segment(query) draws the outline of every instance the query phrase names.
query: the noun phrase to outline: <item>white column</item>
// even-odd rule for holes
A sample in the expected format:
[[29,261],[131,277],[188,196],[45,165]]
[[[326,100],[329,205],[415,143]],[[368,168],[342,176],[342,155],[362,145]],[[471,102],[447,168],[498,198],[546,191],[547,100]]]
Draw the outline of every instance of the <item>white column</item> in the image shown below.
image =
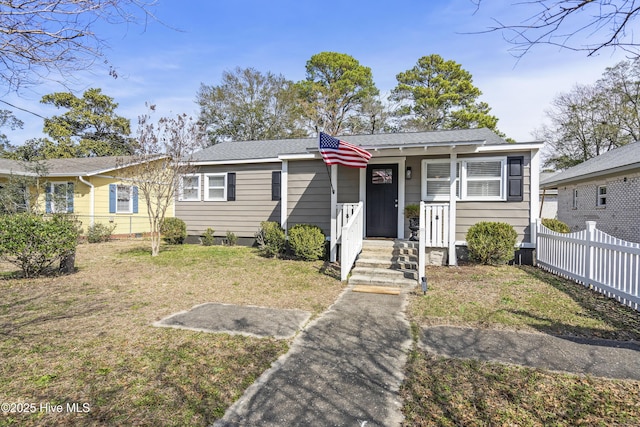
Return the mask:
[[450,202],[449,207],[449,229],[448,264],[451,266],[457,265],[456,248],[455,244],[456,236],[456,184],[457,162],[457,153],[453,152],[450,155],[450,191],[449,198]]
[[540,161],[540,156],[538,148],[531,151],[530,170],[530,241],[535,247],[536,241],[536,219],[539,215],[539,183]]
[[330,262],[335,262],[337,258],[337,196],[338,188],[337,190],[338,178],[338,166],[334,164],[335,165],[331,165],[331,183],[330,188],[332,185],[333,189],[331,193],[331,198],[330,207],[331,211],[330,240]]
[[404,220],[405,192],[405,179],[406,157],[398,160],[398,205],[397,212],[398,210],[397,221],[397,235],[398,239],[404,239]]
[[288,216],[288,160],[283,160],[281,168],[281,198],[280,202],[281,206],[281,225],[284,230],[287,230]]
[[367,210],[366,201],[366,168],[359,168],[359,201],[363,203],[363,237],[366,237],[366,208]]

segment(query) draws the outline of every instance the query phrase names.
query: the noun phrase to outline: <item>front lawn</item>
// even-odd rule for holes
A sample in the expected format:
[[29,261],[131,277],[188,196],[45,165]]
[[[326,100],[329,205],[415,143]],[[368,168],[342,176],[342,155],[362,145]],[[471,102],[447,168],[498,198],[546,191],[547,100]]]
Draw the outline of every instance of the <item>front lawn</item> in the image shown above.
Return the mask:
[[[556,373],[538,369],[439,357],[414,348],[409,358],[402,393],[407,426],[511,426],[640,425],[640,382],[615,380]],[[533,267],[512,267],[464,266],[451,268],[428,268],[429,289],[426,295],[416,291],[411,295],[407,314],[414,326],[453,325],[480,328],[496,328],[593,338],[640,340],[640,314],[602,295]]]
[[251,248],[189,245],[164,248],[159,257],[151,258],[148,241],[119,241],[101,244],[83,244],[78,247],[76,275],[24,280],[9,278],[14,269],[11,265],[1,265],[0,300],[0,401],[3,405],[0,425],[114,425],[208,425],[218,418],[271,363],[288,350],[288,341],[216,334],[152,327],[152,322],[205,301],[307,310],[317,315],[334,302],[343,287],[331,269],[321,262],[284,261],[262,258]]

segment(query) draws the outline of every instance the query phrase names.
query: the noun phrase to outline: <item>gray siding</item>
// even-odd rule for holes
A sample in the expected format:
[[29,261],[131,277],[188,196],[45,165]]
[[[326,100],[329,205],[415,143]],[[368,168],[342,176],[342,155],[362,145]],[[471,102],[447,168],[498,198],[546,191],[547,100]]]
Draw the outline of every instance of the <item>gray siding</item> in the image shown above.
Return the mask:
[[201,193],[203,192],[204,181],[203,174],[232,172],[236,172],[236,201],[204,201],[203,195],[200,201],[176,201],[176,217],[183,219],[187,225],[187,231],[189,235],[200,235],[209,227],[214,228],[216,236],[225,236],[228,230],[234,233],[239,237],[253,237],[258,230],[262,221],[273,221],[280,222],[280,202],[271,200],[272,171],[281,171],[281,163],[266,163],[259,164],[212,166],[201,166],[197,172],[201,174]]
[[[357,203],[359,200],[359,177],[360,169],[356,168],[350,168],[338,166],[338,203]],[[337,184],[333,183],[334,187]]]
[[326,167],[322,160],[312,160],[308,161],[289,161],[288,172],[288,210],[289,214],[288,227],[302,223],[315,224],[322,229],[326,236],[330,236],[330,207],[331,189],[329,177]]
[[[558,187],[558,219],[566,223],[574,231],[586,229],[585,221],[595,221],[598,229],[615,237],[640,244],[640,171],[600,177],[564,186]],[[607,201],[606,206],[597,206],[597,187],[601,185],[607,185]],[[577,209],[573,209],[573,189],[578,189],[578,204]]]
[[[486,157],[511,156],[524,156],[524,193],[522,202],[490,201],[483,202],[471,201],[457,201],[457,216],[456,241],[466,241],[466,234],[469,228],[477,222],[486,221],[496,221],[509,223],[513,226],[518,234],[518,242],[530,242],[530,222],[529,218],[530,206],[530,152],[524,153],[495,153],[487,154]],[[406,204],[419,203],[421,198],[421,172],[423,159],[448,159],[448,157],[419,156],[421,157],[408,157],[405,164],[412,168],[412,179],[405,182],[406,194]],[[473,155],[460,155],[457,159],[462,160],[470,157],[477,158],[482,156],[474,153]],[[408,221],[405,219],[405,235],[409,236]]]

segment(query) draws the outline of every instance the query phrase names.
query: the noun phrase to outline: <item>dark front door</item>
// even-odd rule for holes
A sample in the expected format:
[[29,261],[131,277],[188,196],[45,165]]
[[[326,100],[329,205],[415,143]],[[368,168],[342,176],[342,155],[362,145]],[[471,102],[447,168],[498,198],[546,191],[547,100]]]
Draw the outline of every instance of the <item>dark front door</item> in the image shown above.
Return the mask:
[[376,165],[367,166],[367,178],[366,233],[367,237],[397,237],[398,205],[398,164]]

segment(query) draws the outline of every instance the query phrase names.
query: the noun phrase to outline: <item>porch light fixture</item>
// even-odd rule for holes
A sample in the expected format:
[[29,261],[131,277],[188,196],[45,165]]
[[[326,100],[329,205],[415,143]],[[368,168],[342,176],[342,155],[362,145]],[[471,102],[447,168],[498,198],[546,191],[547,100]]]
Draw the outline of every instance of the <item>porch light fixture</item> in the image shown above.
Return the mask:
[[405,176],[407,180],[410,180],[412,177],[412,167],[410,166],[409,165],[406,169],[406,171]]

